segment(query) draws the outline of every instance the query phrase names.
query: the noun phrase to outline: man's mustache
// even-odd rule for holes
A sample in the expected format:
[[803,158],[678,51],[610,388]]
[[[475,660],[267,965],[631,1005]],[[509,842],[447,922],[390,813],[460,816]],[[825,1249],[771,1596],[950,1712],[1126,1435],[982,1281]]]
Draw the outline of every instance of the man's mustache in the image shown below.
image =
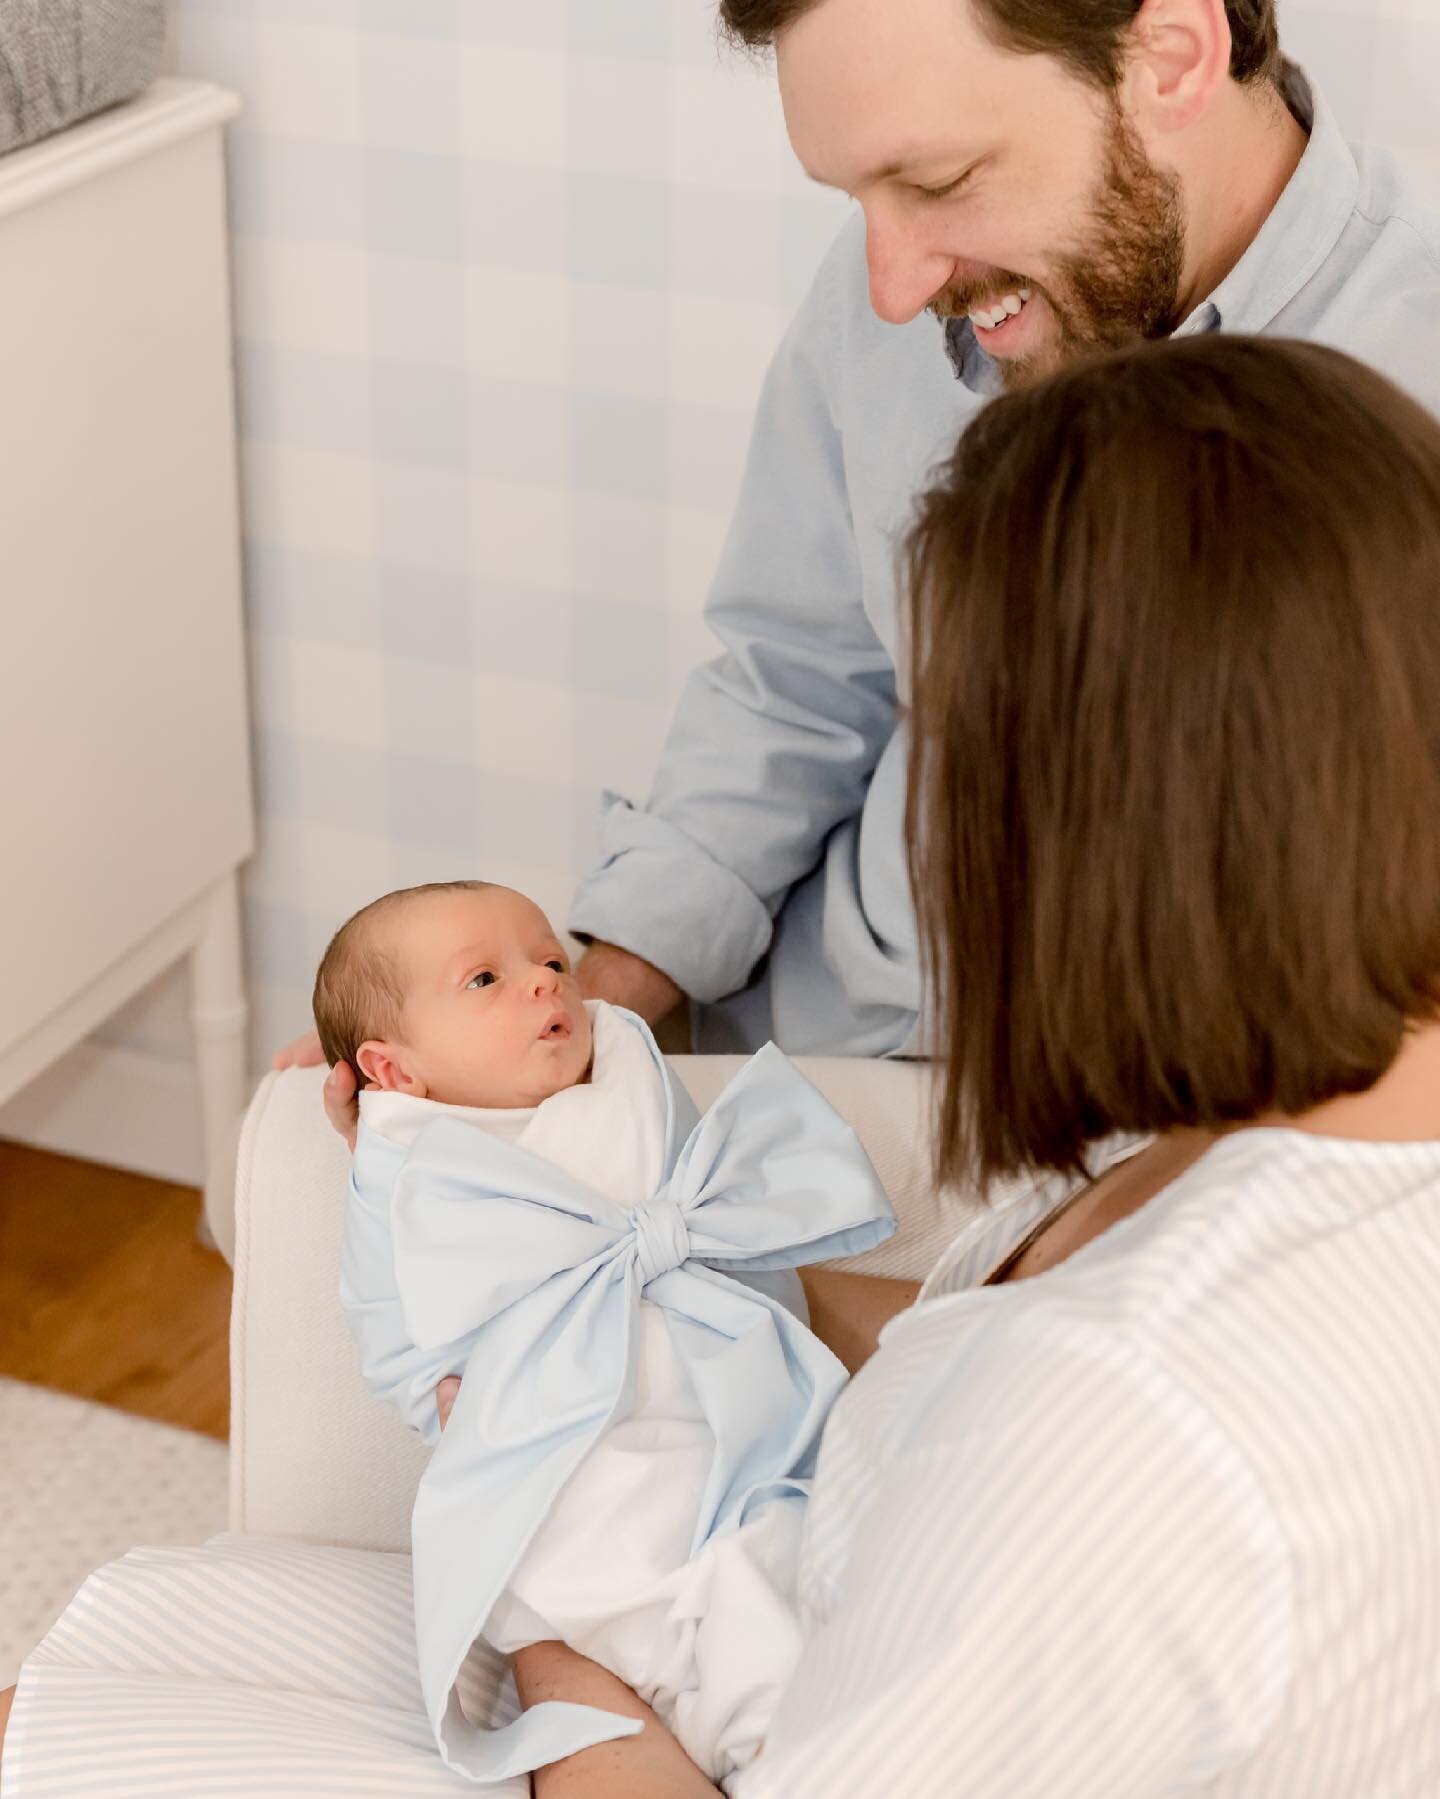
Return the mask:
[[963,317],[983,302],[992,301],[1024,287],[1036,288],[1033,278],[997,269],[984,279],[948,285],[940,290],[928,304],[929,310],[937,317],[943,319]]

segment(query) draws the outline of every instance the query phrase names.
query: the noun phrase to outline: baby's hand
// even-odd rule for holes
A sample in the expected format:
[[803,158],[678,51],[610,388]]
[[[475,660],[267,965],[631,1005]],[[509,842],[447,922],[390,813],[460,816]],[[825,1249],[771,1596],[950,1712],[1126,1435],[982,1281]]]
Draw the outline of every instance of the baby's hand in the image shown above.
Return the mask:
[[445,1428],[454,1405],[461,1383],[460,1377],[451,1375],[442,1378],[435,1391],[436,1404],[441,1430]]

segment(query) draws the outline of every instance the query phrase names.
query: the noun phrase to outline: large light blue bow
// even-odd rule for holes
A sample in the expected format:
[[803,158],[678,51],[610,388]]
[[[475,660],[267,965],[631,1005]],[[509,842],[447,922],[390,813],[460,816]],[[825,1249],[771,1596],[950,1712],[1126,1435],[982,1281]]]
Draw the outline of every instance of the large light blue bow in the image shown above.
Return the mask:
[[842,1366],[785,1306],[763,1289],[778,1271],[861,1252],[891,1235],[895,1222],[877,1175],[850,1128],[777,1049],[769,1045],[746,1064],[678,1149],[668,1142],[662,1184],[628,1211],[536,1155],[491,1137],[477,1154],[477,1131],[459,1119],[439,1118],[420,1133],[394,1174],[391,1215],[396,1283],[408,1334],[421,1351],[462,1343],[469,1353],[457,1404],[420,1486],[412,1529],[422,1683],[444,1757],[478,1780],[496,1780],[631,1730],[631,1722],[580,1706],[539,1706],[499,1732],[475,1729],[450,1693],[461,1663],[558,1490],[631,1394],[639,1295],[664,1307],[673,1342],[715,1435],[715,1452],[692,1548],[741,1521],[749,1499],[808,1479],[826,1414],[846,1379]]

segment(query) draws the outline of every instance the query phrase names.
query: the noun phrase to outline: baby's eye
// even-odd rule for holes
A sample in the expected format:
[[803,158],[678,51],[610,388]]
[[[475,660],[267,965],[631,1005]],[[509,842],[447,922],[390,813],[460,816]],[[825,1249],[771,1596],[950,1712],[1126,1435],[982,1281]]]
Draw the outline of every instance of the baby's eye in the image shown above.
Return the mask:
[[559,958],[553,958],[548,961],[546,965],[562,975],[566,972],[565,963]]
[[497,977],[490,971],[482,971],[472,977],[471,981],[467,983],[467,988],[478,982],[482,987],[493,983]]

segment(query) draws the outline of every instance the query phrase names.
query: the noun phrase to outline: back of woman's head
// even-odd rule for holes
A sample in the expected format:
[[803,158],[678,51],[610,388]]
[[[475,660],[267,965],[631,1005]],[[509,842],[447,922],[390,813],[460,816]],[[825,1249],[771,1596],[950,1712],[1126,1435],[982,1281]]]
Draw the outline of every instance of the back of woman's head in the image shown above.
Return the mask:
[[1440,961],[1440,424],[1373,371],[1317,345],[1213,336],[1123,351],[996,402],[971,426],[922,508],[909,548],[912,739],[907,834],[941,1082],[937,1166],[947,1180],[1078,1164],[1085,1144],[1113,1130],[1222,1125],[1274,1110],[1291,1115],[1374,1082],[1394,1058],[1407,1021],[1435,1015]]

